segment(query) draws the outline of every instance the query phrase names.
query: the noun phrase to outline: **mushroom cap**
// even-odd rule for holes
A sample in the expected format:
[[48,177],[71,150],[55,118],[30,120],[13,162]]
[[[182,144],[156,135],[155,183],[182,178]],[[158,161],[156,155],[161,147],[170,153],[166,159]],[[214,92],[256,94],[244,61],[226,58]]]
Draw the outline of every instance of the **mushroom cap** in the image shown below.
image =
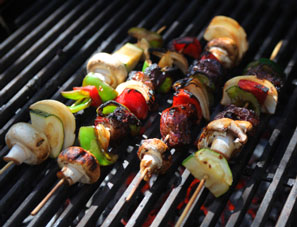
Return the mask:
[[110,79],[106,81],[111,86],[114,88],[125,80],[128,74],[124,64],[114,56],[111,55],[107,53],[101,52],[102,53],[97,53],[92,56],[89,60],[87,64],[87,71],[90,72],[99,73]]
[[138,156],[141,160],[145,154],[154,154],[155,152],[160,154],[161,155],[167,151],[168,150],[168,146],[161,140],[156,138],[151,138],[153,139],[147,139],[142,141],[141,144],[141,145],[138,150]]
[[209,146],[214,138],[213,134],[216,132],[225,133],[231,133],[235,138],[236,140],[238,137],[238,142],[242,144],[246,143],[247,141],[247,137],[246,132],[250,131],[252,128],[252,124],[248,121],[234,120],[227,118],[223,118],[212,121],[208,124],[204,129],[202,133],[198,142],[198,149],[204,148]]
[[[212,39],[212,40],[208,42],[206,50],[207,48],[208,52],[210,49],[214,47],[221,48],[227,52],[228,53],[227,57],[231,60],[231,63],[229,65],[228,62],[224,62],[226,61],[221,62],[226,68],[230,68],[237,64],[239,60],[238,58],[239,52],[239,51],[238,47],[233,39],[226,37],[217,37],[219,38]],[[224,59],[219,58],[219,59],[224,60]]]
[[34,162],[29,164],[39,164],[45,160],[49,156],[50,150],[50,146],[48,142],[47,138],[45,134],[39,131],[30,124],[28,123],[20,122],[15,124],[10,128],[5,137],[5,140],[8,147],[11,148],[16,144],[20,145],[20,147],[25,147],[27,151],[28,150],[32,152],[32,153],[36,158]]
[[72,146],[63,150],[60,154],[57,160],[58,164],[61,168],[70,164],[73,166],[77,167],[76,169],[80,172],[86,177],[85,181],[81,181],[82,183],[86,183],[90,184],[95,182],[99,179],[100,175],[100,167],[98,162],[94,155],[91,152],[87,151],[80,147],[76,146]]

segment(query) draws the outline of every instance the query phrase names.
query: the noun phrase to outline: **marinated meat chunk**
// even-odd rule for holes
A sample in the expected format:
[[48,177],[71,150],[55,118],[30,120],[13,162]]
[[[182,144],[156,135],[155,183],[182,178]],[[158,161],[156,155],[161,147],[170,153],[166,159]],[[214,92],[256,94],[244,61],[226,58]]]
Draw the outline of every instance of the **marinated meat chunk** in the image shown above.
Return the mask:
[[196,110],[194,105],[190,104],[184,105],[178,105],[167,109],[163,111],[161,116],[160,123],[160,130],[163,140],[169,134],[169,138],[167,142],[171,147],[175,147],[192,143],[192,129],[195,124],[197,120],[197,115]]

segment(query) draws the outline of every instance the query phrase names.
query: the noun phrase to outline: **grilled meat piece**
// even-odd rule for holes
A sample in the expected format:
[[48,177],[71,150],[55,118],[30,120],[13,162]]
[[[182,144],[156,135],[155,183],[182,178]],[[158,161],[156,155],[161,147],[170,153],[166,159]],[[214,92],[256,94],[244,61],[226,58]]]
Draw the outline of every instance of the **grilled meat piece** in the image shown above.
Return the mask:
[[190,144],[192,140],[192,129],[194,125],[193,123],[197,121],[197,115],[196,110],[194,105],[190,104],[184,105],[179,105],[165,109],[162,113],[160,121],[160,130],[163,140],[168,134],[169,136],[168,143],[170,147],[175,147],[183,145]]
[[138,151],[138,156],[141,161],[140,166],[141,173],[144,174],[145,169],[147,171],[145,175],[144,176],[144,180],[148,181],[151,177],[153,173],[154,174],[165,173],[167,170],[171,165],[171,156],[167,146],[162,140],[155,138],[151,139],[147,139],[142,141]]
[[152,82],[154,82],[149,76],[149,75],[143,72],[139,71],[131,71],[129,74],[128,80],[134,80],[139,81],[143,83],[149,87],[150,89],[154,90],[155,88],[155,84]]
[[229,118],[235,120],[249,121],[253,126],[254,127],[256,127],[259,123],[259,119],[258,117],[253,110],[242,107],[238,107],[233,104],[227,106],[224,110],[216,115],[214,119],[215,120],[223,118]]
[[245,70],[245,74],[248,75],[255,75],[260,79],[266,79],[270,81],[276,88],[278,91],[283,87],[284,83],[284,76],[270,67],[266,64],[257,64],[259,65],[249,67]]
[[159,65],[155,63],[153,64],[152,64],[145,69],[144,74],[146,74],[148,76],[154,87],[154,89],[158,88],[162,83],[165,79],[166,78],[166,74],[165,74],[160,70],[162,69],[158,66]]
[[[130,134],[130,125],[140,126],[141,124],[140,120],[132,113],[126,108],[123,106],[113,101],[109,101],[101,105],[97,110],[97,112],[98,116],[96,117],[94,125],[96,126],[99,124],[101,124],[110,131],[110,141],[113,142]],[[114,103],[117,107],[113,112],[107,115],[107,116],[102,113],[103,108],[111,103]]]
[[59,155],[57,160],[59,165],[62,170],[57,173],[58,178],[62,178],[66,179],[70,186],[75,183],[79,182],[87,184],[91,184],[95,182],[99,179],[100,175],[100,167],[98,162],[94,155],[88,151],[87,151],[80,147],[73,146],[65,149]]
[[215,86],[216,88],[220,88],[222,85],[222,81],[224,73],[224,70],[221,64],[217,60],[211,59],[203,59],[199,60],[195,60],[192,65],[190,65],[187,76],[191,76],[199,73],[202,74],[203,74],[209,78]]

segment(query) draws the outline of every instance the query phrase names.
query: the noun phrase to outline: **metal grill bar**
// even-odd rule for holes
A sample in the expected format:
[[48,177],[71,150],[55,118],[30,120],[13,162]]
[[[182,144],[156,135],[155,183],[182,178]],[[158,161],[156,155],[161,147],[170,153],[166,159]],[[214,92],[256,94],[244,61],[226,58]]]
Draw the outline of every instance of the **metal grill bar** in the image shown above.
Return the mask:
[[[230,75],[238,75],[247,63],[254,59],[270,54],[275,44],[285,35],[284,43],[276,60],[286,66],[285,70],[288,75],[287,81],[294,79],[293,71],[296,67],[296,45],[294,41],[297,31],[297,23],[294,16],[296,12],[294,1],[289,0],[284,4],[278,0],[269,3],[265,1],[240,1],[230,0],[222,2],[217,0],[207,1],[146,1],[142,2],[117,0],[110,3],[106,0],[96,1],[90,0],[86,1],[70,0],[66,2],[55,1],[42,5],[42,0],[32,6],[29,12],[39,12],[29,20],[28,13],[23,14],[16,23],[21,27],[0,45],[1,67],[0,85],[2,89],[0,93],[0,139],[1,159],[9,150],[4,144],[4,136],[11,125],[20,121],[28,121],[28,106],[41,99],[52,98],[70,104],[60,96],[60,92],[81,84],[82,80],[86,73],[85,68],[86,60],[96,51],[112,52],[127,41],[133,41],[125,34],[131,26],[142,26],[155,31],[165,25],[166,29],[163,36],[167,42],[176,37],[183,36],[196,36],[202,41],[203,31],[212,17],[219,14],[228,15],[238,20],[247,31],[250,47],[242,62]],[[4,226],[43,226],[47,225],[62,226],[99,226],[102,222],[104,226],[119,226],[122,220],[129,226],[140,226],[152,222],[152,226],[168,225],[175,222],[181,211],[175,207],[182,204],[193,179],[190,173],[179,165],[187,154],[196,150],[191,146],[175,152],[173,164],[167,173],[151,182],[150,190],[142,194],[141,188],[146,185],[142,183],[129,203],[124,202],[126,197],[130,192],[133,185],[128,183],[130,179],[136,180],[139,175],[139,162],[136,151],[141,138],[134,138],[121,144],[122,156],[114,166],[102,168],[99,181],[91,185],[77,184],[71,187],[65,186],[59,189],[35,217],[28,216],[30,212],[52,187],[57,181],[55,174],[59,167],[54,160],[49,160],[38,166],[11,166],[0,178],[0,219]],[[238,157],[239,163],[231,162],[234,180],[233,187],[222,197],[216,200],[205,188],[199,195],[185,221],[185,226],[197,225],[208,226],[217,226],[230,198],[236,192],[235,185],[250,172],[250,180],[246,182],[252,186],[243,189],[243,203],[236,206],[237,210],[227,219],[227,226],[238,226],[244,223],[244,217],[262,182],[267,181],[270,185],[258,211],[253,224],[256,226],[264,224],[280,190],[293,184],[290,194],[279,217],[278,225],[290,224],[295,215],[293,210],[296,205],[296,181],[292,178],[287,183],[289,160],[295,160],[296,131],[292,134],[297,124],[292,116],[296,106],[289,103],[296,103],[297,89],[287,82],[285,95],[281,94],[279,108],[284,112],[262,119],[260,128]],[[259,161],[264,165],[257,165],[253,170],[246,166],[264,131],[270,135],[269,141]],[[158,113],[152,113],[146,124],[145,137],[160,137]],[[91,124],[95,116],[94,110],[88,110],[76,116],[77,126]],[[274,163],[275,154],[289,143],[291,136],[291,142],[285,151],[281,165],[277,171],[266,174]],[[172,96],[168,94],[159,101],[159,112],[170,105],[166,101]],[[212,108],[212,117],[222,108],[218,105]],[[200,210],[202,206],[207,206],[208,212],[204,217]],[[276,127],[271,127],[270,131],[265,127],[273,121],[277,122]],[[156,218],[148,219],[152,211],[157,213]],[[289,124],[289,129],[284,140],[283,131]],[[26,17],[28,21],[22,24],[21,19]],[[202,125],[196,129],[198,135]],[[4,166],[4,161],[0,160],[0,166]]]

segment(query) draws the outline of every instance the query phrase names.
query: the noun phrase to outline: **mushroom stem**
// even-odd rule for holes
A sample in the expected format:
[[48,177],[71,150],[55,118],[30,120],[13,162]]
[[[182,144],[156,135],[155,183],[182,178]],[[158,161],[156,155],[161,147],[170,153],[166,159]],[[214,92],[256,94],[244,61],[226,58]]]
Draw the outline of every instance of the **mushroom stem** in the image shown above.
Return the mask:
[[71,165],[67,165],[63,167],[61,171],[63,175],[63,178],[70,184],[68,185],[72,185],[79,181],[81,177],[82,178],[83,177],[83,173],[81,173],[78,169]]
[[30,160],[28,159],[33,158],[32,156],[32,152],[31,152],[23,146],[18,145],[20,144],[16,144],[14,145],[13,145],[9,152],[3,159],[8,162],[11,161],[12,161],[18,165],[21,164],[27,160]]
[[218,152],[224,155],[225,158],[229,159],[231,156],[234,149],[234,145],[233,140],[234,140],[233,136],[232,136],[228,133],[225,135],[217,135],[214,139],[211,145],[211,147],[210,149]]

